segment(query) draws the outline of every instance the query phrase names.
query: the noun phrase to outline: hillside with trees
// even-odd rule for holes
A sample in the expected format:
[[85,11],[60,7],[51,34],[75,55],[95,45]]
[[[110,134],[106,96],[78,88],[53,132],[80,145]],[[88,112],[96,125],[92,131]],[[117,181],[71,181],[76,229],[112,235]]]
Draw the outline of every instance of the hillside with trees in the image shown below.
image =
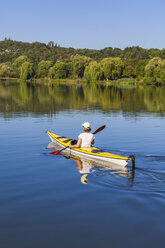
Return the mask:
[[128,47],[124,49],[114,48],[108,47],[100,50],[90,49],[78,49],[61,47],[55,42],[51,41],[47,44],[37,42],[31,43],[22,42],[5,39],[4,41],[0,41],[0,77],[4,78],[8,77],[25,79],[38,78],[63,79],[69,78],[72,79],[83,79],[88,82],[93,82],[105,80],[115,80],[125,78],[131,78],[147,84],[165,84],[165,49],[160,50],[158,49],[146,49],[138,47]]

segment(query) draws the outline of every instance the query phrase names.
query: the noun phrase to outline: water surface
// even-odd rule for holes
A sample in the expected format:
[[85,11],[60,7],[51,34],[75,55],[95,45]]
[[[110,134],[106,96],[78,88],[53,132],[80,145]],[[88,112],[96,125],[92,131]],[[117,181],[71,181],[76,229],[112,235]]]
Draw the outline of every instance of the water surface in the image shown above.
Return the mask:
[[[0,160],[0,242],[2,247],[6,248],[15,247],[19,248],[72,247],[152,247],[161,247],[165,240],[164,236],[165,228],[164,206],[165,186],[165,141],[164,137],[165,129],[165,89],[160,87],[118,87],[95,85],[62,85],[58,84],[53,86],[10,83],[2,81],[0,85],[0,149],[1,153]],[[81,131],[81,124],[85,121],[90,121],[93,131],[105,124],[107,128],[95,135],[97,147],[126,156],[134,154],[136,158],[136,168],[134,172],[130,164],[124,171],[95,164],[85,166],[90,173],[82,179],[84,172],[73,159],[67,159],[61,155],[57,156],[49,155],[49,150],[45,149],[50,141],[45,131],[49,130],[75,139]]]

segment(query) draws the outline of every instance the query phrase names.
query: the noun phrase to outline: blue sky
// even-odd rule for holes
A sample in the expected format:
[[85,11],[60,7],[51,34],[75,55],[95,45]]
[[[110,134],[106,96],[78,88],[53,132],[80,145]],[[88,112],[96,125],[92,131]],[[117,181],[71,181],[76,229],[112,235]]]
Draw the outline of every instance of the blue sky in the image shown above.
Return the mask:
[[0,5],[1,12],[0,17],[0,40],[3,40],[5,37],[20,41],[32,42],[37,41],[47,43],[51,40],[65,47],[101,49],[105,47],[114,47],[124,48],[128,46],[136,46],[138,45],[145,48],[165,48],[165,34],[164,30],[165,26],[165,0],[87,0],[22,0],[1,0]]

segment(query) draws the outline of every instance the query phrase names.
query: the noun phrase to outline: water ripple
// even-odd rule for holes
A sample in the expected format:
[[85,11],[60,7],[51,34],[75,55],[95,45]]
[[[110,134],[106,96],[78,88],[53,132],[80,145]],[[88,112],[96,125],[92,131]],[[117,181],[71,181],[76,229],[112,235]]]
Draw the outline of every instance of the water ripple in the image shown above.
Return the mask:
[[93,176],[92,184],[103,188],[105,187],[108,188],[115,190],[126,191],[135,191],[143,193],[165,193],[165,171],[163,170],[136,168],[135,169],[129,168],[123,170],[106,170],[102,168],[96,166],[95,168],[95,172]]

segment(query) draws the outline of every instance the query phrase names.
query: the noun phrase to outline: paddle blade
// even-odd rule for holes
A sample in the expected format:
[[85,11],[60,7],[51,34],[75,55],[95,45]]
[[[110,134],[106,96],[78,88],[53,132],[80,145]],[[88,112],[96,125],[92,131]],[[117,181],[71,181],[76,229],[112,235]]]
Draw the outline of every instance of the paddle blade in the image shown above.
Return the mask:
[[92,133],[95,134],[103,130],[106,126],[107,125],[104,125],[102,126],[95,131],[95,132]]
[[48,154],[54,155],[58,155],[61,151],[62,150],[58,150],[56,151],[51,152]]
[[69,147],[68,145],[67,147],[65,147],[60,150],[54,151],[55,152],[50,152],[50,154],[57,155],[61,152]]

